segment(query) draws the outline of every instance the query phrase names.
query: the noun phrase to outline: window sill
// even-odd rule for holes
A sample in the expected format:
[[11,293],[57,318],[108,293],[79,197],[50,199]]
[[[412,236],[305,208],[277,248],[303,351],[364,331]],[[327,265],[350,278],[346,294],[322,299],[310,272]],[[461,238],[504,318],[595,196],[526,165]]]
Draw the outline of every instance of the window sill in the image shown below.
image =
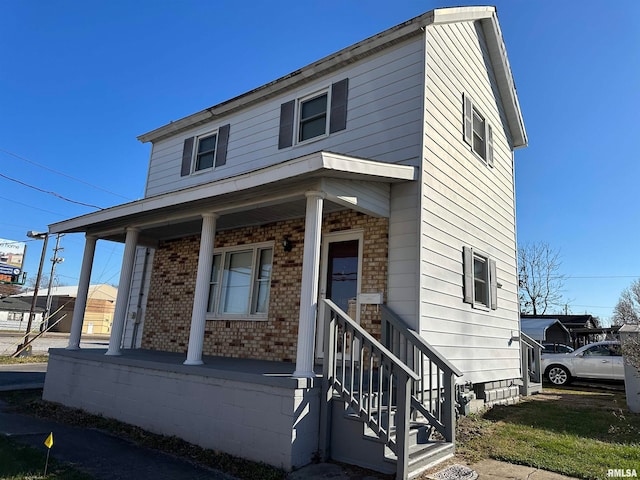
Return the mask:
[[207,315],[206,321],[259,321],[261,322],[268,321],[268,315]]
[[471,305],[473,309],[477,310],[486,311],[484,312],[489,312],[492,310],[487,306],[483,304],[475,303]]

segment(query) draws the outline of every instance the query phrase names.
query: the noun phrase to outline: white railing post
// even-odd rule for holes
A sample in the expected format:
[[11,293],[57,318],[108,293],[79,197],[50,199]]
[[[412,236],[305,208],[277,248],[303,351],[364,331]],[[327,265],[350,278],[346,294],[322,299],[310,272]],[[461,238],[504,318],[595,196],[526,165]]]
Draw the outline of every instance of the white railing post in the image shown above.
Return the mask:
[[325,322],[324,345],[323,376],[321,396],[320,426],[319,437],[319,448],[321,461],[325,461],[330,458],[332,410],[333,384],[335,377],[335,356],[336,322],[328,307],[325,311]]

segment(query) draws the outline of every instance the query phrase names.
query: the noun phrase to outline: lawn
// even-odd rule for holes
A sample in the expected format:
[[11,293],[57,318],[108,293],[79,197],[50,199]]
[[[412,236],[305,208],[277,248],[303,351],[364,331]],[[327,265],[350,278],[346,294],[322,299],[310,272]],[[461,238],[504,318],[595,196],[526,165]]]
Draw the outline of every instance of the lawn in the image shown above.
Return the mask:
[[548,388],[541,394],[532,396],[515,405],[509,406],[497,406],[481,415],[475,415],[461,419],[458,431],[458,453],[470,463],[488,457],[513,463],[527,465],[575,477],[587,479],[606,479],[608,469],[631,469],[640,470],[640,415],[628,412],[623,392],[591,391],[575,387],[562,389]]
[[44,444],[42,451],[29,447],[21,445],[6,437],[0,435],[0,480],[33,480],[37,479],[58,480],[91,480],[91,477],[79,472],[68,465],[61,464],[52,459],[50,459],[46,478],[44,475],[44,470],[46,459],[45,449]]
[[24,357],[20,357],[14,358],[9,355],[0,355],[0,365],[18,364],[39,363],[48,363],[48,355],[33,355]]

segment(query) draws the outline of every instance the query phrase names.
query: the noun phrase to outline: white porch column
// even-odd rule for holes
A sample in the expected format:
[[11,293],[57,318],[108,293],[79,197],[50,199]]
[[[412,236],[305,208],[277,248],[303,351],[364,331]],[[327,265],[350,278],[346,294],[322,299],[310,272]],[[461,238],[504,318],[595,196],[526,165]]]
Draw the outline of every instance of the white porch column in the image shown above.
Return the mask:
[[67,350],[78,350],[79,348],[87,300],[91,274],[97,240],[97,236],[85,235],[85,246],[78,288],[73,314],[70,335]]
[[120,355],[125,319],[131,284],[136,249],[139,233],[139,229],[129,227],[126,231],[126,235],[125,246],[119,282],[113,321],[108,350],[105,355]]
[[296,369],[293,375],[297,377],[315,377],[313,369],[314,357],[315,331],[317,309],[321,240],[321,230],[324,192],[310,191],[305,193],[307,198],[306,210],[302,278],[300,300],[299,327],[297,348]]
[[193,305],[187,358],[184,363],[186,365],[203,365],[202,356],[209,288],[212,266],[216,221],[219,214],[211,213],[206,213],[202,215],[203,219],[199,252],[198,265]]

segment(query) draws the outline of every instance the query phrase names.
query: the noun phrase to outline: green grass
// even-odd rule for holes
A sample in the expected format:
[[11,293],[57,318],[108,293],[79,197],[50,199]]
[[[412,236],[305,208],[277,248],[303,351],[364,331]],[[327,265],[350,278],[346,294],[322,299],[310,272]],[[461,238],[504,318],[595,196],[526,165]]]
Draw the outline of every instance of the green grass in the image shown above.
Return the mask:
[[640,415],[631,413],[627,410],[623,394],[607,392],[586,392],[578,390],[545,389],[544,394],[531,397],[516,405],[495,407],[482,415],[464,418],[459,425],[459,453],[471,461],[488,457],[513,463],[527,465],[575,477],[587,479],[606,479],[608,469],[640,469]]
[[[56,462],[52,457],[50,459],[46,478],[44,475],[44,470],[46,459],[46,453],[33,448],[22,445],[5,436],[0,436],[0,480],[33,480],[37,479],[58,480],[91,480],[91,477],[76,470],[69,466]],[[43,446],[43,450],[47,448]]]
[[8,355],[2,355],[0,358],[0,365],[16,364],[37,363],[48,363],[48,355],[33,355],[31,356],[14,358]]

